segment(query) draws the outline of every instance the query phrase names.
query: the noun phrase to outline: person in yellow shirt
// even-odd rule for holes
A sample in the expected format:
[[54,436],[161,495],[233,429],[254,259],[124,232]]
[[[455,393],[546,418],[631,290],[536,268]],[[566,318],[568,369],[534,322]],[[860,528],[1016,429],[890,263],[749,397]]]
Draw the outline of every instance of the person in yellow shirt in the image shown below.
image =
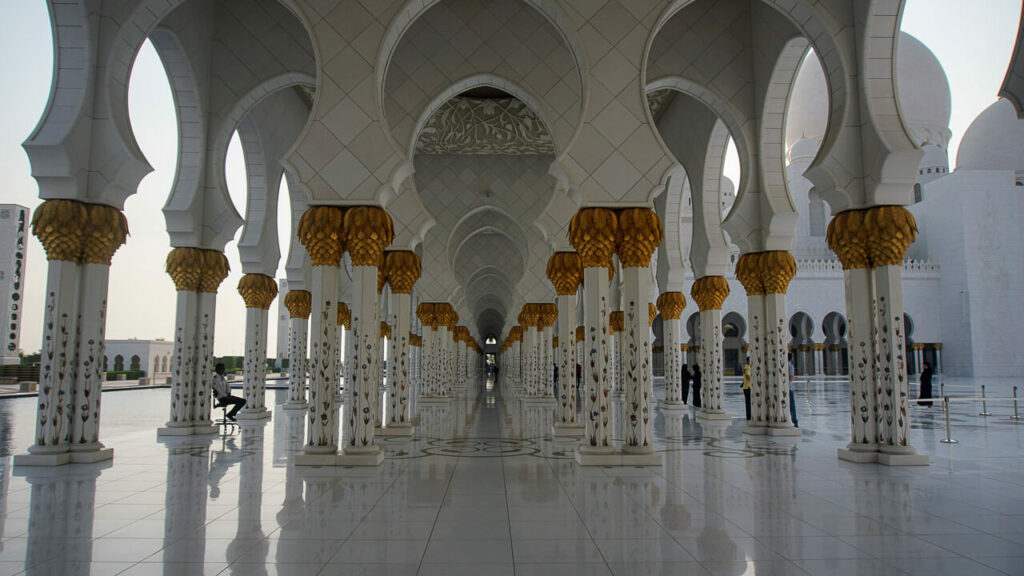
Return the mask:
[[746,357],[743,369],[743,382],[742,386],[745,403],[746,418],[749,422],[751,418],[751,372],[749,360],[749,357]]

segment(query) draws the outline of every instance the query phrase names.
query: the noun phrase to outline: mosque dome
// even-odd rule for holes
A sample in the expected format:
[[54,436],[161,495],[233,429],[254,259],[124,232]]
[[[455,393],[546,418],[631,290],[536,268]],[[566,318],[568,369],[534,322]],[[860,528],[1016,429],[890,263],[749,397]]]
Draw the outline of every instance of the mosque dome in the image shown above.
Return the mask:
[[1006,170],[1013,171],[1024,170],[1024,122],[1018,119],[1013,105],[1007,99],[999,99],[976,117],[965,133],[959,147],[957,158],[957,170]]
[[[950,136],[951,97],[948,79],[936,56],[920,41],[907,33],[901,32],[897,54],[897,87],[903,118],[920,146],[926,143],[936,144],[945,148]],[[786,134],[786,147],[790,150],[799,139],[808,138],[819,144],[824,135],[829,111],[827,82],[818,58],[809,54],[805,59],[795,80],[789,105]]]
[[800,160],[811,161],[816,154],[819,146],[818,142],[810,138],[800,138],[794,142],[790,150],[790,161],[795,162]]

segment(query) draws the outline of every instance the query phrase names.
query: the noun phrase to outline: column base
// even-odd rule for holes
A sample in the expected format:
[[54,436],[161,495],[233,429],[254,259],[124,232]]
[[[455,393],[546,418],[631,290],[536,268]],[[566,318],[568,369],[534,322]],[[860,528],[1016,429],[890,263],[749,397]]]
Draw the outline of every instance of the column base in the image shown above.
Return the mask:
[[663,455],[653,451],[653,448],[645,452],[631,452],[624,448],[620,455],[620,466],[663,466],[664,462]]
[[912,453],[891,453],[884,451],[877,453],[877,463],[888,466],[926,466],[930,465],[930,459],[928,455]]
[[585,433],[585,427],[578,424],[570,424],[554,423],[552,429],[552,434],[554,437],[581,436]]
[[849,462],[861,464],[864,463],[875,463],[878,459],[878,451],[873,451],[855,450],[848,448],[841,448],[837,450],[837,457],[841,460]]
[[412,436],[414,432],[414,427],[408,423],[402,424],[390,424],[386,427],[375,429],[375,434],[385,436]]
[[769,425],[767,435],[772,436],[787,436],[794,437],[802,435],[802,431],[798,428],[790,424],[787,426],[775,426]]
[[422,397],[417,401],[421,404],[436,405],[446,405],[450,403],[449,397],[439,396],[432,396],[430,397]]
[[219,426],[207,425],[193,426],[181,427],[179,426],[159,428],[157,431],[158,437],[169,437],[199,435],[207,435],[218,434],[220,430]]
[[731,420],[732,416],[728,413],[723,411],[721,412],[717,412],[707,411],[703,409],[697,412],[696,419],[699,420]]
[[101,446],[95,449],[74,451],[70,452],[70,463],[83,463],[90,464],[112,460],[114,451],[113,448],[105,448]]
[[619,454],[615,452],[613,448],[609,447],[596,448],[589,446],[584,446],[578,447],[575,453],[575,459],[577,464],[581,466],[613,466],[618,465],[619,459]]
[[768,425],[765,423],[759,423],[755,424],[748,424],[743,428],[742,433],[748,435],[760,436],[761,435],[768,435]]
[[656,453],[630,453],[618,451],[592,452],[579,448],[576,452],[575,458],[578,465],[583,466],[663,466],[663,455]]
[[336,451],[321,453],[304,453],[295,455],[293,461],[296,466],[332,466],[336,465],[337,459],[337,452]]
[[689,405],[683,402],[679,401],[666,401],[659,402],[658,408],[664,411],[675,412],[684,411],[689,409]]
[[334,403],[337,404],[343,404],[344,402],[344,396],[342,395],[336,395],[334,399]]
[[41,453],[28,453],[15,455],[13,459],[13,464],[15,467],[22,466],[40,466],[51,467],[64,465],[71,462],[71,456],[70,452],[65,451],[63,452]]
[[254,420],[271,419],[271,412],[265,408],[251,410],[247,409],[243,409],[237,414],[236,419],[239,420]]
[[281,407],[285,410],[307,410],[309,406],[307,402],[296,402],[288,401]]
[[522,399],[526,406],[533,407],[541,407],[552,406],[556,400],[553,397],[526,397]]
[[354,452],[350,449],[341,453],[336,456],[336,466],[378,466],[382,464],[384,459],[384,454],[378,446],[374,446],[371,450]]

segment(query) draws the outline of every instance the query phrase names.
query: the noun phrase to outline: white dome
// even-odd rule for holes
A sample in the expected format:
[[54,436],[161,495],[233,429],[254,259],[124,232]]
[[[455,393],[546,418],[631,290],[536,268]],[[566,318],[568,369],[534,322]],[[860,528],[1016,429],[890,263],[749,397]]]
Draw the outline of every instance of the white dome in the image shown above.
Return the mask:
[[1013,171],[1024,170],[1024,122],[1018,119],[1014,107],[1008,100],[999,99],[976,117],[966,132],[960,144],[957,156],[957,170],[1004,170]]
[[914,133],[919,145],[928,143],[945,145],[949,137],[948,127],[951,115],[951,95],[947,76],[938,60],[928,47],[909,34],[901,32],[897,55],[897,88],[904,121]]
[[[951,113],[951,98],[948,80],[940,63],[931,51],[922,43],[911,35],[901,32],[896,59],[897,73],[897,86],[903,118],[914,134],[919,145],[928,142],[945,146],[949,137],[948,127]],[[828,103],[828,88],[823,70],[817,57],[809,52],[803,62],[795,80],[788,109],[786,136],[786,149],[791,149],[795,142],[802,138],[810,138],[819,144],[824,135],[829,112]]]
[[812,161],[816,155],[819,147],[819,142],[809,138],[802,138],[795,141],[790,149],[790,161],[795,162],[799,160]]
[[809,50],[798,72],[792,88],[786,123],[786,147],[789,151],[796,141],[805,138],[819,144],[824,134],[829,113],[829,101],[827,85],[822,67],[817,56]]

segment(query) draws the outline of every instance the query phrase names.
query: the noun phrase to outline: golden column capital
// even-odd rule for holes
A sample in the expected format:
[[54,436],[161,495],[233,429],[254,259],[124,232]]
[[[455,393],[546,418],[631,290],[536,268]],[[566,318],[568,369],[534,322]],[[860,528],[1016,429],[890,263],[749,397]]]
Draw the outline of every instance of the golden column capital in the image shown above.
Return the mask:
[[569,241],[580,256],[582,267],[608,267],[616,248],[617,224],[617,217],[614,211],[604,208],[581,208],[571,219],[569,227]]
[[541,304],[535,303],[526,303],[522,308],[519,319],[520,324],[527,328],[531,327],[538,328],[542,328],[541,321],[542,309]]
[[941,343],[935,343],[933,346],[935,350],[942,350],[943,346],[943,344]]
[[652,303],[648,303],[649,326],[653,326],[653,321],[656,317],[658,313],[656,306]]
[[303,290],[290,290],[285,296],[284,303],[292,318],[308,319],[311,312],[311,292]]
[[541,327],[545,328],[553,326],[557,320],[558,314],[558,306],[552,303],[543,303],[540,307],[540,319]]
[[516,325],[511,328],[509,334],[508,339],[512,342],[521,342],[522,340],[523,330],[522,326]]
[[446,302],[440,302],[438,303],[434,303],[434,326],[444,326],[452,330],[458,321],[458,316],[451,304]]
[[686,305],[685,295],[680,292],[664,292],[657,298],[657,306],[661,313],[664,319],[679,319]]
[[422,347],[422,337],[414,333],[410,332],[409,335],[409,346]]
[[88,219],[88,210],[85,204],[70,200],[47,200],[38,206],[33,214],[31,224],[33,233],[43,245],[48,260],[57,261],[80,262],[83,243],[85,239]]
[[575,339],[577,343],[583,342],[585,339],[585,326],[577,326],[575,333]]
[[109,206],[97,204],[87,204],[87,219],[84,232],[81,262],[88,264],[99,264],[110,265],[114,254],[125,242],[129,233],[127,220],[124,214],[119,210]]
[[389,214],[382,208],[375,206],[357,206],[346,210],[344,216],[344,244],[351,257],[353,266],[380,266],[383,256],[383,251],[392,241],[394,237],[393,223]]
[[338,267],[344,250],[343,234],[344,210],[334,206],[310,206],[301,216],[297,232],[300,243],[304,246],[311,259],[311,264],[315,266],[329,266]]
[[828,246],[837,256],[841,262],[844,270],[872,268],[869,255],[867,230],[865,224],[866,210],[848,210],[835,215],[829,223],[826,235]]
[[390,324],[384,321],[380,321],[380,331],[379,338],[383,339],[386,338],[390,338],[392,333]]
[[788,251],[769,251],[760,253],[759,261],[763,288],[765,294],[785,294],[792,279],[796,274],[796,261]]
[[825,347],[824,343],[814,343],[812,348],[816,351],[822,351],[826,348]]
[[422,302],[417,305],[416,312],[417,317],[423,326],[434,328],[437,326],[435,319],[435,307],[433,303],[427,302]]
[[177,291],[193,292],[198,291],[200,282],[203,272],[203,251],[197,248],[179,247],[171,250],[166,257],[165,270],[174,283]]
[[872,267],[891,266],[900,266],[908,248],[916,239],[917,230],[916,221],[912,213],[902,206],[877,206],[867,210],[864,220],[864,225],[867,231],[867,245]]
[[386,285],[388,280],[386,271],[383,265],[383,255],[380,264],[377,269],[377,291],[378,295],[382,294],[384,286]]
[[624,331],[624,311],[612,311],[609,316],[609,333],[613,334]]
[[277,284],[274,279],[262,274],[244,274],[239,281],[237,288],[245,303],[247,308],[255,308],[267,310],[276,296],[278,292]]
[[389,251],[384,253],[384,264],[383,268],[386,272],[387,280],[391,287],[394,294],[411,294],[414,285],[421,275],[421,263],[419,258],[413,251]]
[[656,213],[647,208],[628,208],[618,211],[618,224],[616,237],[617,249],[619,260],[624,268],[637,267],[649,267],[652,255],[661,242],[663,235],[662,225]]
[[546,270],[547,276],[555,288],[558,295],[575,295],[582,280],[582,267],[580,255],[575,252],[556,252],[549,259]]
[[681,352],[687,352],[689,348],[688,344],[684,343],[682,343],[681,345],[680,343],[680,348]]
[[552,339],[552,347],[556,349],[558,348],[559,344],[559,337],[555,335]]
[[722,305],[730,292],[727,280],[723,277],[719,276],[706,276],[696,280],[691,288],[691,295],[701,311],[710,310],[721,309]]
[[[230,270],[230,265],[225,255],[221,252],[213,250],[201,250],[202,262],[202,273],[199,283],[199,291],[206,293],[216,293],[221,283],[227,276]],[[275,285],[275,296],[276,294],[276,283]]]
[[749,296],[766,294],[761,270],[761,261],[762,253],[747,253],[741,255],[736,263],[735,270],[737,278]]
[[343,326],[346,330],[351,328],[351,311],[347,304],[343,302],[339,302],[337,307],[336,322],[336,326]]

